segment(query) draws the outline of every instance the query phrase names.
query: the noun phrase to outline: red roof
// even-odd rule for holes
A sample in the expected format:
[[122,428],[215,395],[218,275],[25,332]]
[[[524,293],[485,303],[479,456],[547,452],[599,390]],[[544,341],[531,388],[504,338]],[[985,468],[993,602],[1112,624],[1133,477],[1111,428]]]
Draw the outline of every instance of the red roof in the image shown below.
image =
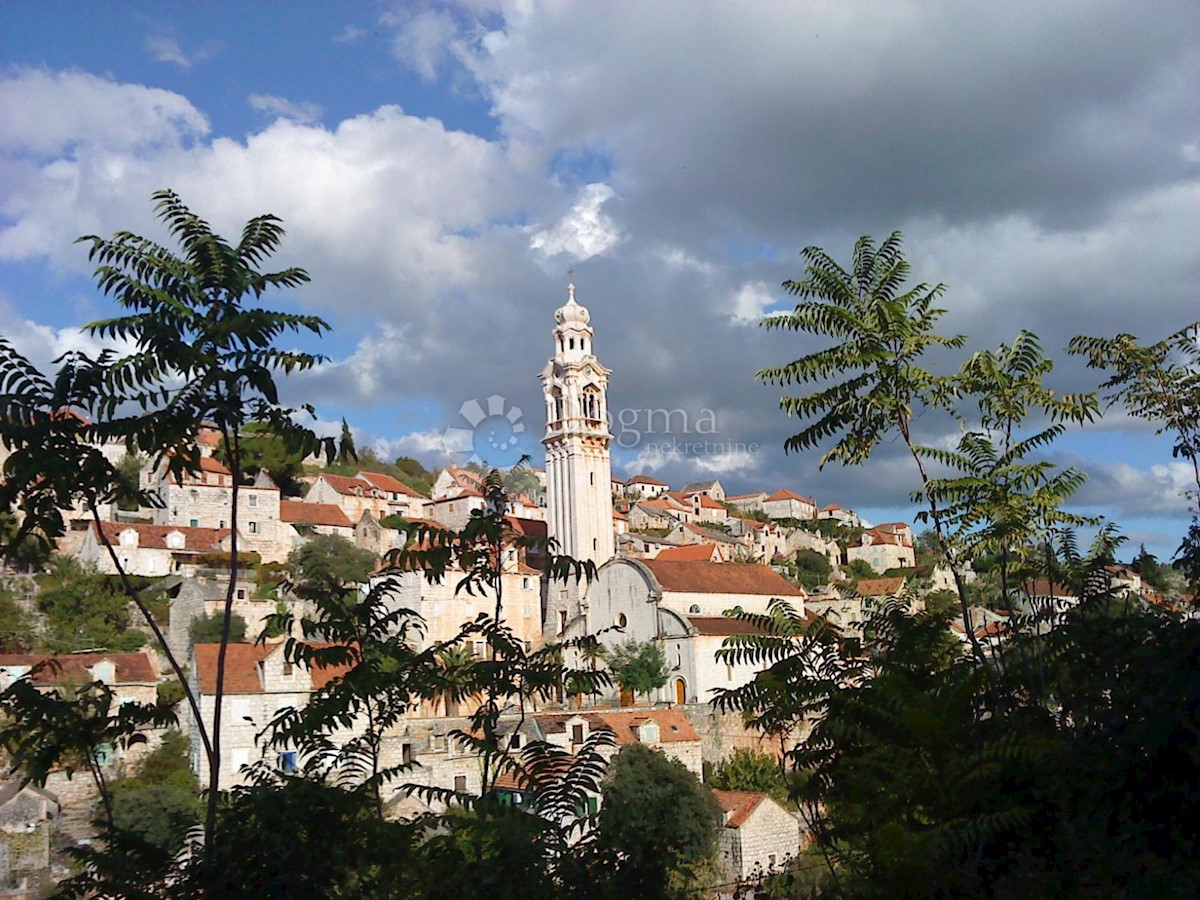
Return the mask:
[[[190,552],[201,552],[222,551],[221,542],[232,533],[230,529],[217,529],[187,526],[167,525],[127,524],[110,522],[92,523],[94,528],[98,524],[111,544],[118,547],[121,533],[132,530],[138,534],[138,548],[167,549]],[[168,548],[165,537],[176,531],[184,537],[184,546],[180,548]]]
[[214,457],[206,456],[201,456],[199,460],[199,466],[201,471],[214,473],[231,476],[231,472],[227,467]]
[[789,582],[771,568],[764,565],[649,559],[640,561],[652,572],[664,591],[699,593],[719,593],[779,596],[805,596],[803,590]]
[[535,714],[535,718],[547,734],[565,733],[567,721],[579,717],[588,722],[589,731],[607,730],[613,734],[618,745],[639,742],[634,726],[652,719],[659,727],[659,742],[666,743],[701,740],[699,736],[685,715],[679,709],[648,709],[633,711],[590,711],[575,713]]
[[631,478],[626,484],[645,484],[657,486],[668,487],[666,483],[658,480],[650,476],[644,475],[638,475]]
[[769,797],[766,793],[758,792],[729,791],[714,789],[713,793],[722,809],[727,815],[724,826],[736,829],[743,825],[763,801]]
[[698,503],[699,507],[703,508],[718,509],[724,510],[725,508],[722,504],[712,499],[706,494],[697,493],[692,495],[693,499],[693,503]]
[[0,667],[28,666],[32,667],[50,660],[56,661],[60,668],[48,666],[39,671],[33,679],[36,684],[53,684],[62,682],[91,681],[93,676],[87,670],[104,661],[114,663],[115,673],[112,684],[153,684],[157,682],[157,676],[147,653],[116,653],[90,652],[84,653],[53,655],[47,654],[0,654]]
[[696,544],[663,548],[654,559],[663,560],[685,560],[716,561],[718,548],[713,544]]
[[367,481],[356,477],[342,476],[325,473],[321,473],[319,477],[323,479],[339,494],[353,496],[372,496],[374,491],[380,490]]
[[359,478],[369,482],[380,489],[392,493],[399,493],[409,496],[423,498],[421,494],[409,486],[388,474],[367,472],[359,472]]
[[903,576],[860,580],[857,585],[857,594],[866,597],[897,596],[904,588],[905,580]]
[[314,525],[351,528],[352,524],[341,508],[333,504],[311,503],[301,501],[280,499],[280,517],[282,521],[291,524]]
[[[263,645],[240,642],[232,642],[227,645],[225,679],[225,690],[226,694],[239,693],[261,693],[263,689],[258,672],[258,664],[276,651],[282,652],[284,643]],[[194,660],[200,683],[201,693],[211,695],[216,692],[217,668],[220,645],[216,643],[198,643],[193,646]],[[314,690],[324,687],[332,680],[348,671],[349,666],[331,666],[311,669],[312,686]]]
[[811,505],[815,505],[812,500],[787,489],[781,489],[765,499],[768,501],[791,500],[800,501]]

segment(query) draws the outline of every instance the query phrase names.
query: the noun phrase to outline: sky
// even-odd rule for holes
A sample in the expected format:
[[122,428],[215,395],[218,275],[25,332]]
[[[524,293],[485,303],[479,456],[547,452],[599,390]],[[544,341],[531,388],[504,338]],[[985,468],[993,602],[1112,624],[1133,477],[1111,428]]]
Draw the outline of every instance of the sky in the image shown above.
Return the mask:
[[[537,375],[552,352],[553,311],[565,302],[568,280],[592,316],[597,356],[609,369],[616,475],[651,474],[672,484],[718,477],[729,493],[785,487],[879,520],[912,518],[916,470],[893,440],[864,468],[818,467],[819,452],[785,456],[782,442],[800,427],[778,410],[780,388],[756,382],[755,373],[819,349],[820,339],[759,328],[760,317],[794,305],[781,282],[803,276],[802,247],[819,246],[846,265],[857,237],[901,231],[914,282],[946,283],[944,331],[968,335],[964,354],[1010,341],[1021,328],[1036,333],[1057,365],[1050,382],[1060,390],[1093,390],[1100,378],[1064,353],[1071,335],[1128,332],[1153,341],[1200,317],[1200,6],[1193,2],[809,2],[466,0],[456,3],[8,2],[0,5],[0,332],[43,367],[66,350],[97,348],[81,326],[114,310],[97,291],[79,236],[128,230],[162,239],[149,197],[166,187],[231,238],[251,216],[278,214],[289,232],[273,266],[303,265],[313,280],[302,288],[263,297],[266,306],[321,315],[332,328],[325,338],[293,345],[328,357],[315,371],[285,381],[284,401],[316,406],[315,428],[335,434],[345,417],[359,444],[433,465],[475,457],[502,466],[524,452],[540,465],[544,407]],[[1131,543],[1168,558],[1188,525],[1187,470],[1153,428],[1113,410],[1095,425],[1066,433],[1048,455],[1090,473],[1075,508],[1116,520]],[[918,441],[950,447],[955,425],[931,414],[914,423]],[[941,373],[956,369],[961,355],[930,360]]]

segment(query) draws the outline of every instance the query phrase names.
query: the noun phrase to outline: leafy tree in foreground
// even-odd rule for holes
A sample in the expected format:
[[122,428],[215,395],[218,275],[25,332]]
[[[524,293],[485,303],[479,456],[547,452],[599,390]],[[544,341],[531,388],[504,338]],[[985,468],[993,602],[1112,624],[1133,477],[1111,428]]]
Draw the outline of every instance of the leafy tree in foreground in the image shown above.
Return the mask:
[[[805,278],[785,281],[783,287],[800,299],[792,312],[768,317],[762,323],[767,329],[796,331],[833,339],[835,343],[781,366],[759,370],[758,380],[782,386],[818,385],[812,393],[781,397],[780,408],[805,423],[803,429],[784,441],[785,452],[802,452],[833,442],[820,458],[820,464],[863,465],[881,442],[898,434],[916,465],[923,491],[930,481],[926,449],[917,442],[911,428],[916,415],[927,409],[951,409],[955,391],[949,376],[936,376],[922,365],[927,354],[939,348],[957,349],[965,343],[963,335],[943,336],[934,331],[945,310],[933,306],[945,291],[945,285],[921,284],[905,289],[910,268],[901,251],[901,234],[895,231],[879,245],[865,235],[856,242],[849,272],[819,247],[804,247]],[[929,518],[941,550],[955,578],[961,609],[975,656],[982,663],[986,655],[974,636],[960,565],[937,494],[925,492]]]
[[138,837],[168,854],[173,854],[180,849],[188,830],[200,822],[203,808],[197,781],[187,763],[187,740],[175,729],[164,734],[161,745],[143,759],[135,775],[117,780],[112,786],[113,822],[115,827]]
[[722,813],[710,790],[679,762],[637,742],[624,746],[611,762],[604,782],[595,848],[615,867],[608,878],[608,897],[663,897],[684,896],[699,886],[712,874],[709,864],[714,860]]

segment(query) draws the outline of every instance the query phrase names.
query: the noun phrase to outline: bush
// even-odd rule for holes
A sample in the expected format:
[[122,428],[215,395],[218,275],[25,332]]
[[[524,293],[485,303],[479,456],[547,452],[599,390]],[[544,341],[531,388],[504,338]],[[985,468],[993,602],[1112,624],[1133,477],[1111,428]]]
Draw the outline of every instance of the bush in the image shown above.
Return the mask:
[[[224,614],[219,612],[201,614],[193,619],[190,624],[188,633],[190,643],[220,643],[224,621]],[[247,624],[244,618],[235,613],[231,618],[229,636],[229,642],[240,642],[245,640]]]

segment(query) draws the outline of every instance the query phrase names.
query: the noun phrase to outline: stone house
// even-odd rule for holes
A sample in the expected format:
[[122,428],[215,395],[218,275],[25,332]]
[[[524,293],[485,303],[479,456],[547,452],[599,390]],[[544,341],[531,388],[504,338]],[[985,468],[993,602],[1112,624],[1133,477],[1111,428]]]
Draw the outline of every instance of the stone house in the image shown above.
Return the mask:
[[[154,511],[154,524],[221,529],[229,528],[233,494],[233,476],[229,469],[213,457],[201,456],[198,472],[175,476],[165,463],[149,474],[160,504]],[[280,520],[280,491],[264,470],[260,471],[252,482],[238,486],[239,507],[238,514],[239,548],[259,553],[264,562],[281,562],[291,550],[291,529]]]
[[474,490],[466,490],[452,496],[430,501],[426,508],[428,517],[453,530],[462,530],[470,520],[473,513],[486,511],[487,503],[482,493]]
[[[111,522],[93,523],[86,533],[77,555],[81,562],[94,567],[103,574],[115,575],[117,568],[100,534],[111,544],[122,567],[128,574],[153,577],[174,574],[196,565],[205,554],[229,554],[231,547],[231,531],[227,529],[170,525],[123,524]],[[241,550],[250,549],[239,542]]]
[[723,812],[723,825],[719,840],[719,860],[724,876],[730,881],[740,881],[783,870],[789,862],[799,856],[802,845],[800,822],[795,816],[765,793],[715,790],[714,794]]
[[854,511],[842,507],[835,503],[831,503],[818,510],[817,518],[823,520],[830,520],[838,522],[847,527],[852,528],[859,527],[861,523],[859,517]]
[[633,476],[625,484],[626,495],[639,497],[645,499],[655,499],[671,489],[668,484],[645,474]]
[[877,527],[864,531],[857,546],[851,546],[846,549],[846,558],[848,563],[857,560],[866,561],[878,574],[894,568],[910,568],[915,566],[915,552],[912,544],[911,531],[906,538],[904,531],[893,528]]
[[817,508],[813,500],[785,488],[777,491],[762,501],[762,509],[768,517],[775,520],[788,518],[802,520],[816,518]]
[[726,521],[729,517],[729,511],[721,504],[708,495],[702,492],[697,492],[688,495],[695,521],[702,523],[708,521]]
[[627,515],[627,524],[630,529],[667,529],[673,527],[679,520],[679,514],[683,510],[674,510],[669,505],[658,502],[647,501],[633,504]]
[[[158,676],[149,654],[143,651],[131,653],[94,652],[66,654],[0,654],[0,690],[6,689],[14,682],[28,677],[41,692],[58,692],[90,682],[101,682],[113,691],[114,709],[126,703],[156,704]],[[161,731],[147,728],[145,732],[133,735],[125,746],[99,748],[100,765],[109,766],[121,761],[137,759],[161,741]]]
[[318,474],[304,496],[304,502],[311,503],[331,504],[339,507],[351,522],[357,522],[364,512],[369,512],[379,520],[393,513],[393,502],[389,499],[388,492],[358,477],[341,476],[323,472]]
[[[293,771],[301,763],[294,748],[265,748],[258,745],[256,735],[283,707],[301,708],[307,703],[312,692],[323,687],[345,670],[333,667],[312,669],[287,663],[284,658],[284,641],[272,644],[230,643],[227,648],[222,717],[221,768],[219,789],[225,790],[245,782],[242,767],[263,758],[283,772]],[[197,697],[201,714],[210,726],[214,722],[219,644],[193,644],[189,665],[191,686]],[[194,719],[189,719],[190,761],[202,789],[208,787],[208,768],[203,758],[200,731]],[[343,735],[348,739],[355,731],[347,730]]]
[[815,613],[837,628],[846,640],[861,643],[863,636],[863,625],[865,617],[863,597],[853,594],[844,594],[831,584],[820,587],[809,594],[806,603],[806,609]]
[[693,483],[685,485],[681,492],[685,495],[698,493],[706,495],[715,501],[722,501],[726,499],[726,494],[724,489],[719,480],[713,480]]
[[455,466],[450,466],[440,470],[434,481],[431,493],[431,499],[440,500],[457,495],[465,491],[471,491],[482,492],[484,485],[484,477],[480,474],[471,470]]
[[50,866],[51,833],[61,810],[59,799],[54,793],[30,784],[24,785],[20,777],[0,787],[0,896],[18,895],[46,874]]
[[759,491],[749,493],[727,496],[725,501],[740,511],[745,512],[761,511],[767,496],[765,492]]
[[337,504],[311,503],[293,500],[280,500],[280,520],[293,529],[292,544],[294,548],[302,544],[315,535],[333,535],[354,543],[356,535],[355,526]]

